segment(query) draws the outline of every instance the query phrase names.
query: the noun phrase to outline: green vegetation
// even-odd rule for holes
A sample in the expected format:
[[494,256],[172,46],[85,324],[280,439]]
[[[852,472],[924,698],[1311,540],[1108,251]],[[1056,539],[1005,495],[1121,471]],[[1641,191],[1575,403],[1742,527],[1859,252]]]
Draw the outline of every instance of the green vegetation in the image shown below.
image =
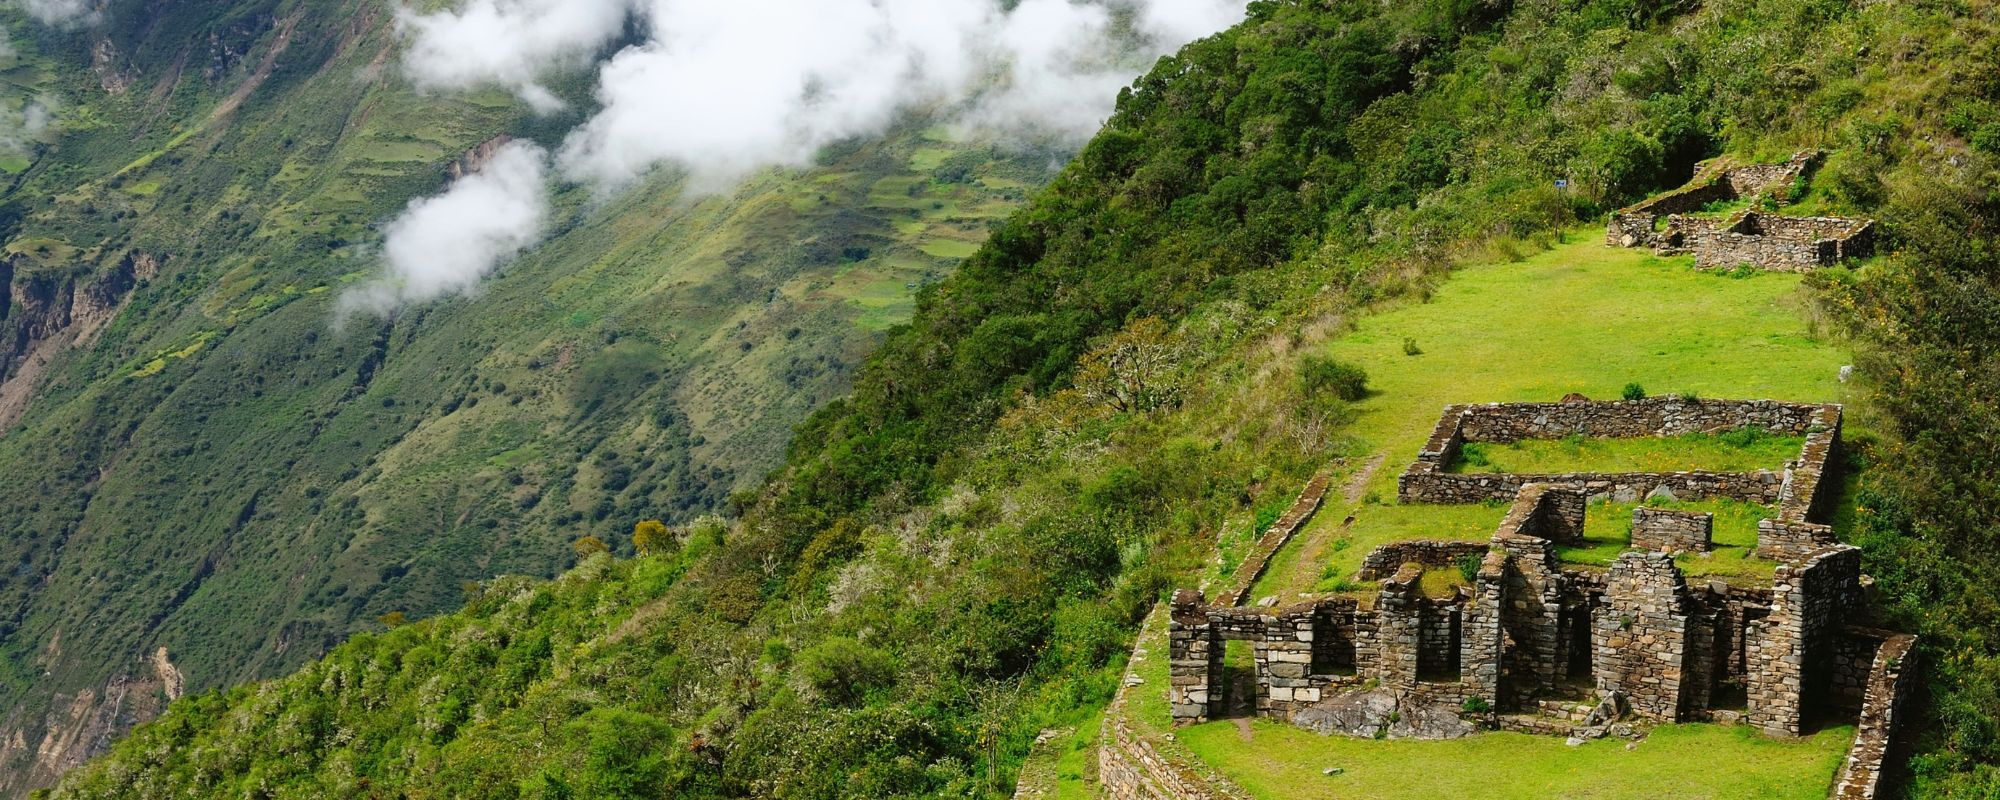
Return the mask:
[[[768,486],[739,496],[733,526],[690,529],[678,551],[619,561],[599,554],[554,583],[490,582],[464,610],[351,640],[287,679],[185,699],[69,780],[61,797],[415,795],[467,797],[668,796],[1002,796],[1039,730],[1082,725],[1110,695],[1138,622],[1169,587],[1193,583],[1219,536],[1236,536],[1337,456],[1350,477],[1376,453],[1396,455],[1359,495],[1393,496],[1394,474],[1449,402],[1613,395],[1629,381],[1714,395],[1843,402],[1842,351],[1819,334],[1840,322],[1869,342],[1858,392],[1879,393],[1881,434],[1860,506],[1886,596],[1937,644],[1939,710],[1920,761],[1919,790],[1976,797],[2000,780],[1993,617],[1996,443],[1992,241],[2000,211],[1981,114],[1966,114],[1963,134],[1928,111],[2000,100],[2000,36],[1951,5],[1810,0],[1712,0],[1706,4],[1373,2],[1254,3],[1250,22],[1165,59],[1125,93],[1103,133],[955,273],[929,285],[840,399],[807,420]],[[755,221],[796,211],[795,176],[768,175],[730,201],[684,210],[645,194],[573,226],[584,238],[513,268],[488,296],[526,315],[474,314],[470,302],[316,342],[264,321],[310,304],[274,285],[159,282],[51,396],[75,399],[89,374],[125,374],[205,328],[175,314],[198,306],[252,314],[228,337],[157,373],[27,423],[79,430],[0,442],[0,459],[68,473],[19,483],[40,498],[72,498],[135,419],[138,458],[164,420],[131,412],[211,399],[209,424],[239,432],[244,450],[192,442],[188,462],[141,462],[161,476],[196,460],[245,475],[290,474],[274,441],[310,411],[325,431],[308,451],[368,477],[357,484],[207,492],[177,509],[142,508],[161,486],[101,486],[89,519],[129,517],[165,531],[231,531],[326,497],[316,527],[286,527],[284,545],[332,561],[356,546],[372,556],[334,567],[358,588],[304,588],[315,600],[377,610],[403,589],[533,541],[554,550],[601,527],[621,552],[633,521],[663,517],[669,491],[614,497],[600,520],[593,488],[647,475],[629,434],[689,426],[640,415],[610,427],[575,425],[573,385],[527,367],[577,364],[617,338],[656,342],[677,365],[691,336],[637,325],[685,307],[723,353],[748,341],[755,362],[707,361],[671,384],[716,402],[683,411],[691,424],[715,424],[741,371],[780,364],[758,333],[789,327],[738,307],[730,259],[780,246]],[[1815,279],[1816,296],[1785,275],[1709,276],[1629,251],[1562,243],[1564,226],[1683,179],[1704,155],[1774,159],[1809,144],[1839,151],[1802,200],[1836,212],[1881,214],[1911,255]],[[1730,781],[1717,794],[1824,794],[1842,732],[1795,746],[1696,729],[1687,749],[1560,751],[1508,760],[1530,778],[1609,756],[1663,781]],[[523,531],[459,530],[450,512],[513,496],[508,474],[471,487],[429,479],[452,461],[545,452],[521,486],[550,487]],[[245,612],[252,585],[290,586],[289,573],[207,580],[162,635],[174,643],[262,641],[213,619]],[[288,236],[327,223],[392,180],[351,171],[259,223]],[[330,382],[363,401],[318,407],[277,392],[225,401],[216,387],[246,385],[223,367]],[[1313,405],[1299,371],[1306,354],[1360,366],[1370,394],[1334,409]],[[709,304],[632,303],[624,287],[658,285],[662,253],[703,267]],[[914,233],[908,186],[881,170],[848,186],[849,195],[897,212],[871,235]],[[745,234],[733,244],[621,228],[678,213]],[[27,676],[52,627],[44,614],[8,641],[9,672]],[[74,568],[134,597],[175,596],[93,557]],[[175,576],[207,549],[139,550],[122,560]],[[20,542],[85,518],[66,503],[20,517]],[[96,141],[119,166],[160,148],[166,133],[131,142],[122,131]],[[297,254],[213,245],[218,271]],[[174,203],[191,180],[163,180],[153,196],[106,192],[97,202]],[[837,263],[854,243],[832,234],[802,248],[809,264]],[[283,367],[311,347],[344,350],[342,370]],[[103,618],[128,644],[143,641],[144,609]],[[229,541],[245,561],[280,541],[261,527]],[[299,259],[323,270],[365,220]],[[1138,691],[1131,713],[1165,724],[1162,692]],[[888,141],[876,155],[904,165],[935,157]],[[659,408],[663,388],[599,407]],[[97,242],[110,223],[43,238]],[[145,167],[215,143],[211,129]],[[388,106],[369,123],[419,129]],[[248,141],[241,157],[279,152],[278,141]],[[1620,790],[1620,775],[1590,771],[1587,784]],[[142,323],[176,330],[134,347]],[[1438,776],[1491,775],[1454,760]],[[73,603],[84,573],[53,582]],[[438,143],[445,154],[479,139],[460,134]],[[233,236],[260,221],[215,218]],[[347,96],[295,108],[358,107]],[[123,48],[158,60],[176,48]]]
[[[1755,798],[1820,800],[1845,757],[1853,728],[1828,728],[1797,742],[1771,740],[1742,727],[1687,725],[1657,727],[1634,749],[1626,750],[1624,740],[1608,738],[1569,748],[1560,737],[1494,732],[1446,741],[1388,741],[1322,736],[1286,725],[1257,720],[1246,738],[1230,723],[1210,723],[1181,730],[1177,735],[1191,750],[1258,798],[1424,800],[1443,796],[1530,800],[1546,798]],[[1341,770],[1333,776],[1321,773],[1327,767]]]
[[[0,86],[0,109],[44,93],[61,99],[48,143],[26,143],[27,162],[0,198],[1,276],[22,293],[87,291],[133,253],[157,257],[160,273],[133,281],[130,300],[87,349],[59,353],[18,421],[10,384],[0,417],[0,555],[18,570],[0,584],[0,703],[11,712],[0,734],[42,741],[44,718],[72,728],[65,699],[150,670],[134,655],[164,646],[195,692],[285,673],[391,613],[414,620],[460,607],[463,583],[509,573],[549,577],[577,562],[571,542],[587,536],[631,554],[633,524],[646,518],[677,526],[717,511],[781,463],[791,427],[847,387],[861,359],[958,260],[929,254],[939,241],[974,243],[1048,178],[1061,153],[996,149],[931,131],[918,114],[883,135],[826,153],[810,167],[755,174],[730,193],[687,197],[673,175],[660,175],[609,199],[575,186],[558,195],[551,238],[468,297],[445,299],[385,320],[339,317],[341,292],[377,271],[378,229],[412,198],[439,190],[447,163],[499,133],[551,141],[576,118],[542,119],[499,94],[420,94],[375,59],[395,49],[392,8],[356,0],[147,5],[119,0],[99,27],[52,30],[0,9],[22,62],[49,66]],[[299,26],[273,72],[233,114],[214,115],[277,43],[273,22],[296,13]],[[0,379],[39,323],[0,300]],[[114,50],[134,89],[107,96],[90,64],[97,37]],[[0,795],[37,774],[32,747],[0,764]],[[585,76],[558,76],[552,85],[581,110],[590,100]],[[955,180],[921,167],[916,152],[948,154]],[[897,182],[899,203],[868,204],[881,183]]]
[[1556,440],[1526,440],[1505,444],[1475,442],[1465,444],[1448,471],[1466,473],[1544,474],[1580,472],[1667,472],[1697,470],[1724,472],[1745,472],[1781,469],[1786,462],[1797,458],[1803,445],[1803,437],[1778,436],[1756,428],[1717,434],[1691,434],[1669,437],[1622,439],[1572,437]]

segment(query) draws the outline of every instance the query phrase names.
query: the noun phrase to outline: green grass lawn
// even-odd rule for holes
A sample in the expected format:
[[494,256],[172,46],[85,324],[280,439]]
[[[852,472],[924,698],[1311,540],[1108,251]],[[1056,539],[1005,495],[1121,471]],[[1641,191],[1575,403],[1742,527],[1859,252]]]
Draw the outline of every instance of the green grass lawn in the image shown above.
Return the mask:
[[1749,472],[1764,469],[1777,470],[1800,453],[1804,437],[1777,436],[1754,428],[1719,434],[1694,433],[1680,436],[1618,439],[1574,437],[1552,440],[1527,440],[1504,444],[1477,442],[1464,444],[1458,458],[1449,466],[1451,472],[1534,474],[1585,472],[1668,472],[1698,470],[1721,472]]
[[[1798,799],[1823,799],[1851,740],[1852,728],[1833,728],[1798,741],[1770,740],[1745,727],[1705,725],[1662,726],[1629,751],[1624,740],[1604,739],[1570,748],[1561,738],[1512,733],[1490,733],[1446,741],[1383,741],[1318,735],[1283,724],[1257,720],[1247,738],[1229,721],[1181,729],[1176,738],[1205,762],[1220,769],[1254,797],[1289,800],[1472,798],[1538,800],[1558,798]],[[1337,775],[1321,774],[1329,766],[1343,771]]]

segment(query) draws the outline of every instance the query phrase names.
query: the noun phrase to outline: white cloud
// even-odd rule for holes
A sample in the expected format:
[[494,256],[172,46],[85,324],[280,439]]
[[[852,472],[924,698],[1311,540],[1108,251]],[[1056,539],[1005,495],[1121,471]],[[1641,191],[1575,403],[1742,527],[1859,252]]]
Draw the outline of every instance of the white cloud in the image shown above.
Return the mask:
[[359,310],[386,312],[401,304],[421,302],[470,288],[492,270],[539,240],[549,214],[545,191],[547,152],[532,143],[516,141],[500,147],[481,169],[453,183],[443,194],[414,201],[386,229],[382,253],[386,275],[347,293],[342,304],[344,313]]
[[514,91],[542,111],[559,109],[561,103],[537,81],[540,75],[557,66],[583,66],[591,55],[618,35],[631,12],[632,0],[472,0],[458,9],[423,15],[402,7],[397,13],[398,30],[410,41],[402,62],[415,84],[428,88],[460,90],[495,84]]
[[48,97],[26,102],[20,109],[0,105],[0,152],[11,154],[25,153],[36,143],[44,141],[55,124],[55,116],[51,108],[53,102]]
[[65,26],[76,22],[94,23],[98,15],[89,0],[15,0],[16,4],[27,13],[44,24],[54,26]]
[[[553,67],[582,64],[620,36],[629,21],[641,24],[645,38],[598,64],[597,112],[565,137],[553,159],[564,178],[612,190],[662,166],[689,173],[697,190],[719,190],[758,168],[805,164],[826,143],[883,132],[899,115],[916,108],[943,111],[949,121],[995,137],[1053,136],[1072,146],[1085,141],[1111,112],[1118,90],[1155,58],[1242,19],[1244,0],[1020,0],[1009,9],[999,0],[466,0],[455,10],[426,14],[400,11],[398,28],[409,41],[403,66],[418,86],[440,89],[507,87],[541,110],[559,106],[538,79]],[[541,160],[530,180],[491,180],[475,191],[465,180],[441,197],[415,204],[390,228],[388,279],[371,289],[374,304],[421,300],[466,286],[532,242],[533,235],[502,235],[496,214],[451,213],[440,209],[506,203],[538,231],[543,213]],[[503,188],[533,193],[536,199],[498,197]]]

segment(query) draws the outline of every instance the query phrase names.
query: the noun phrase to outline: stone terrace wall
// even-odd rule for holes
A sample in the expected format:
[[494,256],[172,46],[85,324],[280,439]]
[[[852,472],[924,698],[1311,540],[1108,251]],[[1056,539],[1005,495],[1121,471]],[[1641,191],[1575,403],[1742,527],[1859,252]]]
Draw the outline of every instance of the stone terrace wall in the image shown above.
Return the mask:
[[1836,800],[1869,800],[1886,795],[1890,787],[1887,772],[1895,757],[1899,761],[1902,740],[1900,728],[1908,715],[1909,697],[1916,683],[1914,663],[1916,636],[1873,632],[1878,635],[1885,635],[1875,652],[1854,742],[1831,795]]
[[1098,781],[1104,797],[1110,800],[1247,800],[1248,794],[1219,776],[1203,774],[1187,765],[1165,755],[1149,741],[1133,732],[1126,721],[1124,709],[1125,689],[1121,689],[1103,719],[1098,750]]
[[1262,536],[1234,573],[1234,580],[1231,587],[1222,593],[1219,599],[1229,605],[1241,605],[1247,602],[1254,586],[1268,568],[1270,559],[1302,529],[1320,509],[1331,479],[1330,474],[1323,472],[1314,476],[1303,489],[1292,505]]
[[1813,150],[1800,152],[1784,163],[1750,165],[1731,169],[1724,173],[1723,179],[1737,197],[1750,197],[1768,194],[1783,198],[1788,194],[1792,184],[1800,177],[1815,168],[1825,155],[1824,151]]
[[1859,548],[1836,544],[1816,552],[1802,561],[1781,564],[1774,573],[1770,615],[1749,625],[1746,644],[1747,720],[1772,735],[1799,736],[1807,708],[1826,702],[1831,678],[1831,628],[1861,600]]
[[1690,625],[1688,588],[1670,556],[1659,553],[1628,552],[1620,556],[1608,575],[1604,607],[1595,620],[1593,672],[1600,693],[1624,692],[1634,714],[1661,722],[1680,722],[1687,706],[1682,690],[1688,672]]
[[1452,568],[1460,558],[1471,555],[1482,557],[1489,548],[1489,543],[1433,540],[1408,540],[1379,546],[1364,558],[1355,580],[1378,580],[1395,574],[1404,563],[1415,563],[1428,568]]
[[1712,547],[1713,513],[1689,512],[1641,507],[1634,510],[1631,532],[1631,546],[1636,549],[1663,552],[1708,552]]

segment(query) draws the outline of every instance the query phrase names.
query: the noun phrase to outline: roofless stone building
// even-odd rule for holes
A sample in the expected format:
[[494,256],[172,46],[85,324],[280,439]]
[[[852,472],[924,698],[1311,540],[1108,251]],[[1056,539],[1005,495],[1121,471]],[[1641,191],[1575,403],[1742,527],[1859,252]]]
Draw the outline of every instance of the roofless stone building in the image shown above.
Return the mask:
[[[1852,625],[1866,608],[1871,580],[1861,573],[1860,550],[1836,542],[1824,521],[1836,483],[1842,411],[1838,405],[1667,398],[1636,401],[1465,405],[1447,408],[1430,440],[1398,481],[1404,503],[1461,504],[1511,497],[1512,507],[1486,543],[1419,540],[1390,543],[1369,554],[1356,578],[1378,582],[1371,594],[1319,598],[1278,608],[1240,607],[1240,595],[1213,607],[1193,589],[1177,592],[1169,610],[1170,704],[1177,724],[1248,712],[1326,732],[1408,738],[1450,738],[1488,726],[1581,737],[1636,733],[1635,724],[1705,721],[1748,724],[1775,736],[1798,736],[1822,722],[1858,722],[1860,732],[1835,797],[1873,796],[1907,692],[1912,636]],[[1584,437],[1625,438],[1734,430],[1745,426],[1805,439],[1801,453],[1780,471],[1643,473],[1455,474],[1446,469],[1464,443]],[[1635,500],[1664,489],[1682,499],[1731,498],[1775,506],[1778,516],[1759,525],[1756,555],[1777,562],[1770,586],[1687,581],[1672,553],[1707,550],[1712,522],[1706,515],[1641,508],[1636,511],[1632,546],[1608,570],[1562,563],[1556,548],[1582,542],[1586,504],[1593,499]],[[1476,558],[1476,577],[1447,597],[1428,597],[1419,586],[1424,570],[1456,568]],[[1254,664],[1252,686],[1227,686],[1224,652],[1229,641],[1248,641]]]

